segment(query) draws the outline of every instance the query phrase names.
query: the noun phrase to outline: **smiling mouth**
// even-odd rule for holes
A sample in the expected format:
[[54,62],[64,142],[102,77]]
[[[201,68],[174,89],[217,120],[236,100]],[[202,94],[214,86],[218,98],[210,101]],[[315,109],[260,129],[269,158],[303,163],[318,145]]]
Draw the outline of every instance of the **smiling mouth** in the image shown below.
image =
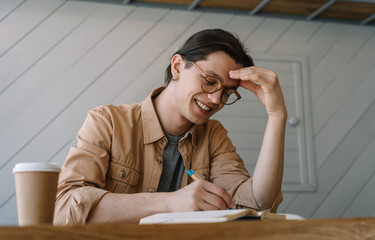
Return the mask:
[[195,100],[195,101],[200,108],[206,111],[210,111],[211,109],[210,108],[199,101],[197,100]]

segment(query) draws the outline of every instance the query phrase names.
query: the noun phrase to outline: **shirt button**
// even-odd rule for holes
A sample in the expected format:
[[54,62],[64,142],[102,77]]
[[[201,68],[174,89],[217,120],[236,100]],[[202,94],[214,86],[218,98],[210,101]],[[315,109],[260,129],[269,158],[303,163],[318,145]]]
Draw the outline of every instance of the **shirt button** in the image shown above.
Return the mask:
[[152,193],[154,192],[154,189],[149,189],[149,192]]
[[126,176],[126,172],[125,171],[121,171],[119,175],[122,179],[123,178]]
[[157,160],[158,163],[162,163],[162,158],[160,157],[158,157]]
[[207,174],[203,174],[202,178],[207,181],[208,179],[208,178]]

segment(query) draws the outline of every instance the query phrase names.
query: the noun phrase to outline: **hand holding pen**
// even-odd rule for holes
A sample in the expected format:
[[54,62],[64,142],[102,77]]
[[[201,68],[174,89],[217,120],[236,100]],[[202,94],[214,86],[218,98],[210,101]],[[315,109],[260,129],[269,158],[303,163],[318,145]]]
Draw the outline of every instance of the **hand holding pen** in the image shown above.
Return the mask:
[[[186,171],[189,176],[193,178],[194,181],[200,180],[204,180],[200,175],[193,170],[191,168],[189,171],[189,169]],[[232,201],[232,198],[231,200],[231,204],[228,206],[227,204],[227,209],[233,209],[233,205],[234,205]],[[224,190],[227,195],[229,195],[225,190]],[[217,186],[216,184],[215,186]]]
[[170,208],[170,212],[195,211],[220,210],[226,210],[233,207],[232,205],[233,203],[232,198],[226,190],[222,187],[208,181],[202,180],[196,172],[195,174],[196,180],[190,184],[182,188],[177,191],[168,193],[169,197],[166,198],[166,205]]

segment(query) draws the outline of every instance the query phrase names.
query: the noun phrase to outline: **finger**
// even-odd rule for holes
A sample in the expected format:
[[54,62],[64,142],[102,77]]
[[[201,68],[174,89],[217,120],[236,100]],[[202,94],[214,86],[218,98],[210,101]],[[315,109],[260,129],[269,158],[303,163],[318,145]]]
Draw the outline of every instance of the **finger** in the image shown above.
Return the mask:
[[208,205],[205,205],[206,209],[204,210],[224,210],[228,208],[228,207],[224,200],[220,197],[216,195],[209,192],[205,192],[207,193],[202,196],[202,200]]
[[278,81],[278,77],[276,73],[276,72],[254,66],[251,67],[243,68],[235,70],[230,71],[229,73],[231,78],[243,80],[249,80],[257,83],[260,85],[265,86],[269,85],[272,86]]
[[232,70],[229,71],[229,76],[233,79],[241,79],[241,77],[244,77],[244,68],[240,68],[242,69]]
[[226,210],[226,208],[224,203],[224,207],[219,207],[211,202],[207,202],[203,199],[202,198],[202,202],[199,203],[199,210],[203,211],[220,210]]
[[233,200],[232,199],[228,192],[223,188],[215,184],[209,182],[205,182],[204,187],[204,189],[219,198],[221,199],[218,201],[216,198],[215,201],[212,197],[207,200],[210,200],[216,202],[217,207],[220,207],[221,204],[217,202],[221,201],[226,205],[224,205],[224,209],[227,208],[231,208]]
[[260,82],[263,78],[264,72],[260,68],[253,66],[254,67],[243,68],[235,70],[230,71],[229,74],[231,78],[236,79],[245,80],[249,80],[260,83]]

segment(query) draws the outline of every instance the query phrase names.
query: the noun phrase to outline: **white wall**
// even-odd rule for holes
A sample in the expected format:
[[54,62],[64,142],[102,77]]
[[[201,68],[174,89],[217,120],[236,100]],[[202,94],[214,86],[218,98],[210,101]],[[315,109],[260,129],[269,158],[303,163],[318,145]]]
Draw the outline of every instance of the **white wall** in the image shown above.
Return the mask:
[[164,69],[171,55],[185,39],[196,31],[206,28],[220,27],[237,33],[252,53],[306,58],[311,102],[311,128],[313,141],[316,183],[316,190],[312,192],[285,192],[280,211],[295,213],[310,218],[375,216],[375,123],[375,27],[365,26],[219,14],[72,1],[54,0],[0,0],[0,207],[0,225],[17,224],[16,204],[12,168],[16,162],[31,161],[50,161],[62,164],[70,146],[75,145],[75,136],[89,109],[101,104],[142,101],[150,91],[163,83]]

